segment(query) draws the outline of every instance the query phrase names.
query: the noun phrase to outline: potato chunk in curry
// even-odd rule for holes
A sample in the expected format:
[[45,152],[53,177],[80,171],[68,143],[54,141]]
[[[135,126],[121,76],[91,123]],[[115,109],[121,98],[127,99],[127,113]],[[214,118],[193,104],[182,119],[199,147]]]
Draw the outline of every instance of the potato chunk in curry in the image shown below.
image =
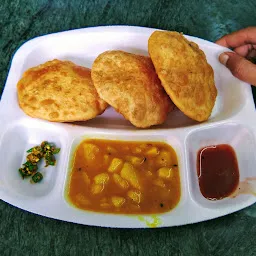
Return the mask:
[[95,160],[96,156],[99,151],[99,148],[95,145],[90,143],[86,143],[83,145],[84,155],[85,159],[90,162],[94,160]]
[[114,181],[120,188],[125,189],[129,188],[129,183],[118,174],[114,173],[116,174],[113,174],[113,179]]
[[133,165],[129,163],[125,162],[123,167],[120,173],[121,173],[121,177],[129,182],[129,184],[135,188],[140,189],[140,186],[138,177],[137,172]]

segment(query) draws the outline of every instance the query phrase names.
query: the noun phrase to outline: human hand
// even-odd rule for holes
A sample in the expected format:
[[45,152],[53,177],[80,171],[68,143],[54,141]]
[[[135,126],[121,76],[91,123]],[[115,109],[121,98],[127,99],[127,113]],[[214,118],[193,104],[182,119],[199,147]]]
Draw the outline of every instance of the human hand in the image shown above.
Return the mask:
[[256,27],[250,27],[243,29],[224,36],[215,42],[222,46],[232,49],[235,52],[226,52],[222,53],[219,57],[219,61],[229,69],[235,77],[248,83],[256,86],[256,65],[251,62],[251,61],[255,60],[256,56]]

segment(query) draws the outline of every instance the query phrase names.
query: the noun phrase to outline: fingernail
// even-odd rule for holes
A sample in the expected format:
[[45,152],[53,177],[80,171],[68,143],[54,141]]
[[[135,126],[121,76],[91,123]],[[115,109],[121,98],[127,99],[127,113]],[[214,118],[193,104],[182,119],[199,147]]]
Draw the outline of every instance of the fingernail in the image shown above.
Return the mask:
[[227,60],[228,62],[229,56],[227,54],[223,53],[221,55],[220,53],[219,59],[220,63],[221,63],[226,66]]

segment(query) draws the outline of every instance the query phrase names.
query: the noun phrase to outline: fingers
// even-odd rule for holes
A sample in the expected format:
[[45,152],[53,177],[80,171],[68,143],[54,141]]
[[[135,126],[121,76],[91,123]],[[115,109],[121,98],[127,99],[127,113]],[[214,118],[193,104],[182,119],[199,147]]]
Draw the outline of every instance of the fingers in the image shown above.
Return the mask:
[[222,46],[229,48],[234,48],[247,44],[256,44],[256,27],[249,27],[232,33],[223,37],[216,41],[216,43]]
[[253,64],[249,61],[235,53],[229,52],[224,52],[226,53],[222,53],[219,57],[220,62],[227,67],[231,71],[233,75],[239,79],[248,83],[256,86],[256,65]]
[[215,42],[220,45],[234,50],[234,52],[230,52],[222,53],[219,57],[220,62],[228,68],[232,73],[236,77],[241,80],[256,86],[256,66],[248,60],[253,60],[256,56],[256,27],[250,27],[243,29],[225,36]]
[[250,55],[249,57],[256,57],[256,44],[255,46],[251,44],[245,44],[247,45],[240,46],[234,49],[234,53],[235,52],[241,56],[243,57],[247,57],[249,55]]

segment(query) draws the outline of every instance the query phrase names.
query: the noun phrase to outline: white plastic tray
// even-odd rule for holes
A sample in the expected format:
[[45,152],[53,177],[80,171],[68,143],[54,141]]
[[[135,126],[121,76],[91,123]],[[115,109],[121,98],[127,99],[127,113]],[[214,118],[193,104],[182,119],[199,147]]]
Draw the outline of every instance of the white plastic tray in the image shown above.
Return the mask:
[[[250,86],[233,77],[229,71],[218,62],[218,55],[226,49],[210,42],[193,37],[187,36],[189,40],[196,42],[206,54],[208,62],[212,65],[215,72],[215,80],[218,91],[218,97],[210,119],[203,123],[197,123],[184,116],[179,110],[170,114],[167,122],[163,125],[145,130],[136,129],[120,115],[110,108],[102,115],[88,122],[72,124],[53,123],[28,117],[18,106],[16,91],[16,85],[25,70],[55,58],[72,61],[79,65],[90,67],[97,55],[107,50],[117,49],[139,54],[147,55],[147,41],[154,29],[137,27],[119,26],[80,29],[43,36],[31,40],[20,47],[13,58],[0,106],[0,198],[5,201],[22,209],[45,216],[62,220],[84,224],[111,227],[124,227],[133,228],[148,227],[151,222],[155,222],[158,227],[181,225],[211,219],[231,213],[250,205],[256,201],[256,197],[246,194],[217,201],[209,201],[200,194],[196,171],[196,159],[198,150],[202,147],[213,144],[227,143],[234,147],[238,159],[241,182],[248,178],[256,176],[256,146],[255,142],[256,128],[256,120],[255,109]],[[144,215],[142,219],[139,215],[103,214],[80,210],[70,205],[65,198],[65,193],[70,171],[69,162],[75,147],[80,141],[87,137],[123,140],[163,141],[169,143],[176,151],[178,158],[181,181],[181,200],[175,209],[167,213],[155,215]],[[26,150],[44,140],[55,142],[61,149],[56,167],[48,167],[44,174],[45,178],[40,184],[32,185],[27,181],[22,180],[17,170],[25,160]]]

